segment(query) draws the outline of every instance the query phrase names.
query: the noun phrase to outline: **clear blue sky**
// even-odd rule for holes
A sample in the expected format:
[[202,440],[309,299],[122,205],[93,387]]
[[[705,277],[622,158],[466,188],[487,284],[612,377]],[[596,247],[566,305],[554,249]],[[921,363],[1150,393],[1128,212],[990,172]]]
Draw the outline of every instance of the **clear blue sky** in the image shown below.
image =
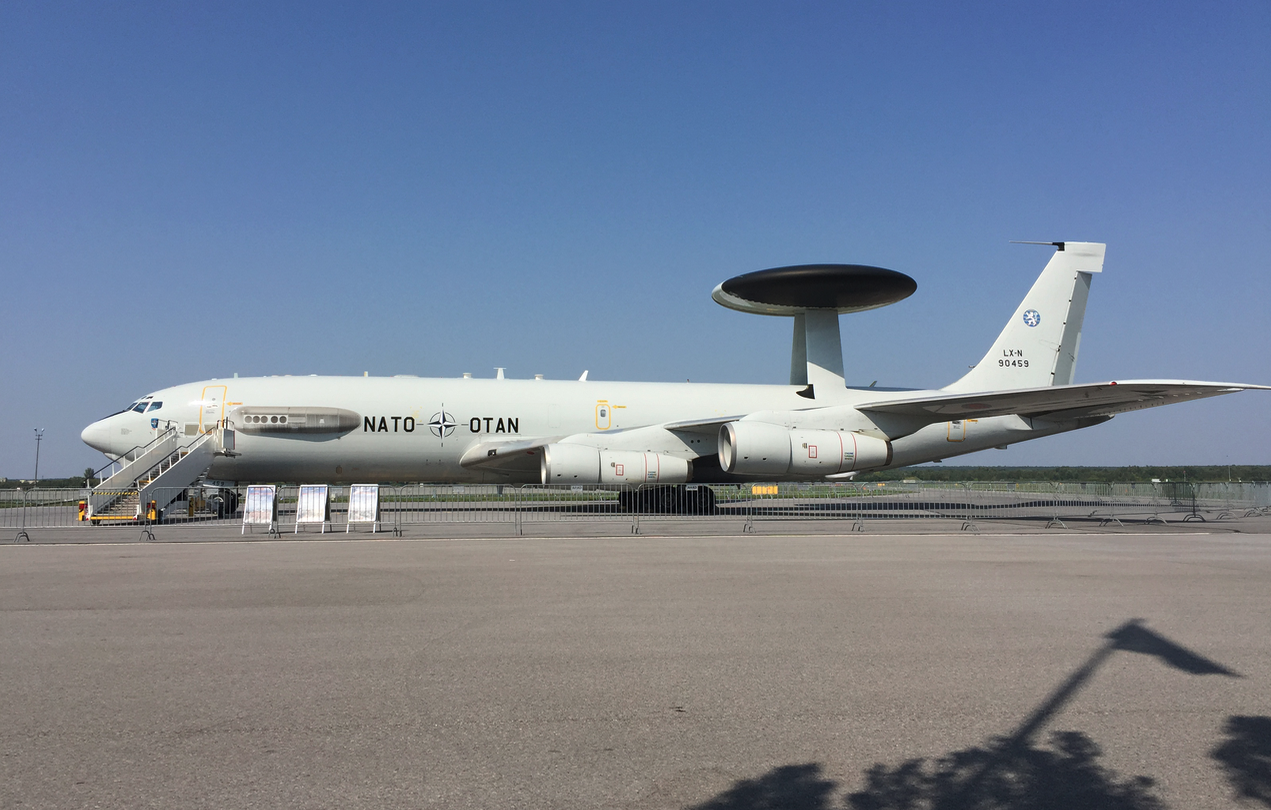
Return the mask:
[[[505,365],[509,376],[606,379],[783,382],[788,374],[789,321],[728,312],[708,299],[717,281],[758,268],[815,261],[879,264],[914,276],[920,289],[901,305],[842,319],[848,381],[921,387],[945,385],[981,357],[1048,257],[1045,248],[1008,245],[1008,239],[1107,241],[1109,254],[1088,310],[1077,381],[1161,377],[1271,383],[1268,257],[1271,181],[1271,5],[1262,1],[1208,4],[582,3],[0,3],[0,312],[6,337],[0,359],[0,476],[31,476],[36,425],[46,428],[40,473],[66,476],[105,461],[78,440],[83,425],[158,387],[233,373],[487,375]],[[1271,463],[1271,396],[1254,392],[1125,416],[1089,431],[968,457],[967,464]]]

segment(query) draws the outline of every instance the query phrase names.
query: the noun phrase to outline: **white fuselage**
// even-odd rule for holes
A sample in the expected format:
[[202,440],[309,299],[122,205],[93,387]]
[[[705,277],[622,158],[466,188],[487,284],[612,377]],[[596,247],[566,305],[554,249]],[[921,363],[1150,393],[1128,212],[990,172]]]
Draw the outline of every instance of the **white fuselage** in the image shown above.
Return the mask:
[[[855,403],[913,396],[922,392],[848,388],[819,391],[815,401],[799,396],[801,386],[391,377],[309,377],[221,378],[156,391],[141,403],[163,402],[118,413],[90,425],[83,433],[85,443],[115,458],[171,427],[192,438],[222,423],[235,430],[234,454],[216,458],[207,478],[237,483],[264,482],[531,482],[539,480],[537,471],[505,471],[460,466],[462,455],[478,444],[549,437],[597,447],[668,454],[693,461],[693,481],[741,480],[718,469],[717,429],[677,430],[676,423],[783,414],[803,427],[858,431],[893,440],[894,455],[889,466],[905,466],[1073,429],[1079,423],[1038,423],[1012,416],[939,423],[904,432],[893,425],[879,426],[851,406]],[[345,413],[344,430],[325,432],[277,433],[249,423],[272,412],[296,414],[306,409]]]
[[[823,306],[826,290],[851,297],[855,282],[843,282],[838,265],[784,268],[738,277],[749,294],[781,299],[804,290],[812,272],[818,302],[792,304],[795,324],[789,385],[610,382],[495,379],[391,377],[278,377],[211,380],[163,389],[84,429],[82,439],[93,448],[136,465],[137,482],[156,469],[161,480],[164,468],[183,480],[247,483],[365,483],[406,482],[676,485],[691,482],[839,479],[869,470],[928,462],[1098,424],[1120,413],[1264,386],[1182,380],[1128,380],[1075,384],[1073,378],[1090,280],[1103,269],[1103,243],[1056,242],[1054,253],[983,359],[944,389],[927,391],[846,387],[844,380],[837,306]],[[749,299],[724,296],[731,307],[773,314]],[[890,271],[852,266],[874,276]]]

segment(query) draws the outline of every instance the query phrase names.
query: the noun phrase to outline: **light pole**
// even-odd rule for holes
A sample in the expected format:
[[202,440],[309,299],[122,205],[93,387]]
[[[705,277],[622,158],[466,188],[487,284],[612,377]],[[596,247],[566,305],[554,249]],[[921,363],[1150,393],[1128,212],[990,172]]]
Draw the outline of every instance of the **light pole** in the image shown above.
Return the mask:
[[34,485],[38,486],[38,474],[39,454],[40,444],[45,428],[34,428],[36,444],[35,473]]

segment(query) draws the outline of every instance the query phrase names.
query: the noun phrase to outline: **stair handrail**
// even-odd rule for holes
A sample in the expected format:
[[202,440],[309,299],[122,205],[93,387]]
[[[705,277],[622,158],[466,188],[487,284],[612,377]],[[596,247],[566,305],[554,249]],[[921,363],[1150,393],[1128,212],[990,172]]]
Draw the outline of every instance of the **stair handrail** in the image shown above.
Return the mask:
[[[154,470],[159,469],[159,476],[173,465],[178,460],[202,444],[217,439],[215,431],[202,433],[190,443],[176,448],[158,461],[142,470],[132,479],[129,489],[137,488],[141,480]],[[148,479],[152,482],[158,475]]]
[[169,422],[166,428],[149,442],[144,445],[137,445],[127,451],[94,472],[92,478],[104,479],[111,477],[100,475],[117,464],[121,464],[121,469],[142,456],[154,445],[160,441],[167,438],[168,432],[177,432],[174,423]]
[[148,502],[155,503],[157,508],[162,510],[176,497],[172,493],[174,488],[163,482],[163,478],[193,457],[204,463],[196,476],[181,479],[181,486],[175,488],[185,492],[190,482],[203,478],[215,457],[221,453],[222,441],[218,431],[208,431],[189,444],[175,449],[139,476],[135,483],[140,508],[146,510]]
[[140,483],[141,478],[158,469],[158,474],[150,478],[147,483],[151,483],[170,469],[174,465],[191,452],[202,444],[215,439],[216,435],[214,431],[209,431],[199,435],[196,440],[187,445],[176,448],[173,452],[138,476],[136,483]]
[[[142,478],[146,478],[146,484],[151,483],[168,471],[176,463],[187,455],[198,443],[197,441],[186,447],[182,447],[178,448],[155,465],[151,466],[142,476],[139,476],[136,483],[140,486]],[[151,477],[150,473],[157,473]]]
[[[93,488],[94,492],[109,488],[110,489],[128,488],[134,486],[138,477],[153,466],[167,454],[171,452],[171,448],[180,443],[180,433],[174,430],[168,430],[144,447],[144,452],[131,460],[109,476],[101,479]],[[140,465],[140,461],[147,461],[147,465]]]

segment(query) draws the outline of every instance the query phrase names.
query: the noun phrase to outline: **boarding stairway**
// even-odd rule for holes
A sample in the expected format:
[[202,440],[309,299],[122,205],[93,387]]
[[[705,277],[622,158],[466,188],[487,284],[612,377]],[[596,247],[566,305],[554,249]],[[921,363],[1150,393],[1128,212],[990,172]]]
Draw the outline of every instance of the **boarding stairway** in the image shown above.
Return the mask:
[[157,513],[182,496],[187,488],[203,480],[217,455],[223,455],[233,447],[233,431],[218,425],[215,429],[200,434],[186,444],[177,429],[169,427],[148,444],[133,449],[116,460],[124,467],[94,487],[88,498],[86,519],[95,523],[101,521],[139,521],[145,516],[147,507],[153,500]]

